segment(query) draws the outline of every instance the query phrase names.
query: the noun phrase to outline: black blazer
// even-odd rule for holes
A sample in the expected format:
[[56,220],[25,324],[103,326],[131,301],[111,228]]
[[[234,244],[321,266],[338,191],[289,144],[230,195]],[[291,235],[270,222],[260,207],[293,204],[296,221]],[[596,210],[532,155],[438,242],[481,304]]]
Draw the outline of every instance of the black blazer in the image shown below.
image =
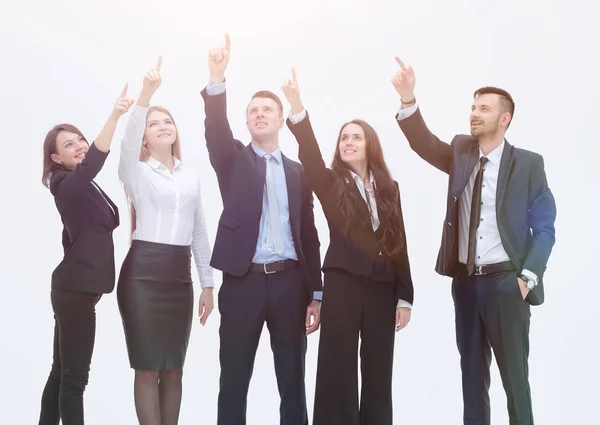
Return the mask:
[[[115,279],[115,265],[112,232],[119,224],[118,208],[109,198],[92,180],[102,168],[108,154],[99,151],[92,142],[84,160],[72,171],[62,170],[51,175],[50,190],[53,195],[64,226],[62,235],[64,252],[64,258],[52,274],[52,288],[56,289],[94,293],[110,293],[114,289]],[[111,205],[115,212],[113,213],[107,202]]]
[[[358,276],[373,276],[375,269],[377,278],[396,285],[396,300],[401,299],[413,304],[414,292],[408,256],[405,229],[400,205],[401,230],[404,243],[400,253],[393,258],[389,258],[379,247],[375,232],[373,232],[369,210],[354,181],[350,182],[352,195],[354,199],[354,207],[357,212],[355,222],[350,227],[348,237],[343,234],[344,227],[342,217],[337,206],[337,177],[334,172],[326,167],[307,113],[306,118],[294,126],[288,118],[287,124],[299,143],[299,159],[304,166],[309,184],[321,202],[330,229],[330,242],[323,265],[323,270],[340,268]],[[378,208],[381,230],[386,226],[385,217]]]
[[[539,285],[527,295],[527,301],[534,306],[544,302],[544,291],[542,278],[555,240],[555,229],[556,207],[554,198],[548,186],[542,156],[532,152],[514,147],[505,141],[499,174],[496,198],[496,211],[498,227],[502,243],[516,271],[520,274],[523,268],[538,274]],[[449,175],[446,216],[444,220],[442,241],[435,269],[439,274],[454,277],[459,266],[458,257],[458,202],[479,158],[479,148],[477,139],[469,135],[456,135],[450,144],[444,143],[429,131],[419,109],[413,115],[398,122],[412,149],[420,156],[428,162]]]
[[[232,275],[241,276],[248,272],[256,249],[263,201],[263,190],[265,182],[266,168],[264,161],[260,161],[250,145],[245,146],[233,137],[227,118],[226,109],[226,93],[210,96],[203,89],[202,93],[205,103],[205,136],[211,163],[216,173],[223,203],[223,211],[220,218],[210,266]],[[312,192],[305,181],[303,166],[283,156],[283,161],[288,192],[290,220],[294,245],[307,288],[311,293],[308,300],[312,300],[312,292],[322,290],[320,251],[320,245],[314,221]]]

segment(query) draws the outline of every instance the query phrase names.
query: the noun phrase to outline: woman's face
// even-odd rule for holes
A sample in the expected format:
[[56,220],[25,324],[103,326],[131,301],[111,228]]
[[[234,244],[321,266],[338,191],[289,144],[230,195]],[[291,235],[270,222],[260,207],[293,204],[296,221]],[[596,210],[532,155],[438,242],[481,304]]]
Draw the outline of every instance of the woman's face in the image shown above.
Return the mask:
[[56,141],[56,153],[51,155],[51,159],[55,162],[62,165],[68,169],[72,170],[76,168],[77,164],[82,162],[89,148],[87,141],[83,137],[78,134],[67,131],[62,131],[57,134]]
[[350,123],[344,127],[340,135],[338,147],[341,159],[347,163],[354,163],[354,164],[362,162],[366,160],[366,143],[364,131],[362,127],[355,123]]
[[144,142],[150,150],[162,150],[166,147],[171,147],[175,142],[177,134],[177,130],[173,121],[169,115],[161,111],[152,111],[147,118],[146,127],[144,135]]

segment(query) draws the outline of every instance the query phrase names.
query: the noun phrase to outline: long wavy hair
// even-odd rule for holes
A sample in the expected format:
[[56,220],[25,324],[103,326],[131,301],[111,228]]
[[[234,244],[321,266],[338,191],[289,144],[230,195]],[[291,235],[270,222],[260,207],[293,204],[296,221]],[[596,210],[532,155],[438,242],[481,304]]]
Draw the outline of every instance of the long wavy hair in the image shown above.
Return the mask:
[[349,166],[341,158],[339,145],[343,129],[350,124],[358,124],[363,130],[365,135],[367,168],[367,173],[372,173],[375,183],[373,188],[377,205],[385,219],[381,249],[389,256],[394,256],[399,253],[404,244],[402,233],[399,192],[386,164],[379,138],[375,130],[363,120],[355,119],[342,125],[338,135],[335,152],[331,167],[337,176],[338,195],[337,206],[342,216],[342,223],[344,235],[348,237],[349,231],[357,213],[351,192],[354,183]]
[[[180,142],[179,131],[172,115],[166,108],[159,106],[153,106],[148,109],[146,117],[148,118],[152,112],[157,111],[162,112],[166,114],[170,117],[173,122],[173,124],[177,130],[176,138],[172,146],[172,155],[181,161],[181,146]],[[136,228],[136,211],[131,199],[127,195],[129,202],[130,206],[131,224],[131,233],[132,235]],[[139,162],[146,162],[150,156],[149,149],[144,142],[140,151]]]

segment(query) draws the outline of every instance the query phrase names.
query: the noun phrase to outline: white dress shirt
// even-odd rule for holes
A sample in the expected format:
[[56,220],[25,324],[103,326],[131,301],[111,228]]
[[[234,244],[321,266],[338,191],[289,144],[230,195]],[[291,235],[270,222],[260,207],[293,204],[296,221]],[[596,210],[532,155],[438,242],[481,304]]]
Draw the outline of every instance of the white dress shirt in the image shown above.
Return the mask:
[[[487,155],[488,161],[484,166],[484,170],[482,178],[481,210],[480,223],[476,233],[477,239],[475,265],[481,265],[493,264],[511,260],[503,247],[497,224],[496,205],[496,193],[501,160],[505,145],[504,140],[500,145]],[[458,258],[460,263],[466,264],[468,255],[468,245],[472,197],[475,180],[481,164],[478,161],[460,198],[459,211],[459,244]],[[400,121],[409,117],[417,111],[419,105],[415,104],[400,110],[397,119]],[[537,282],[538,278],[536,274],[528,270],[524,269],[522,273]],[[479,159],[484,155],[479,149]]]
[[[376,183],[372,174],[369,177],[371,185],[371,189],[366,189],[362,178],[352,171],[351,170],[351,175],[364,201],[368,204],[371,215],[371,219],[373,231],[377,230],[380,224],[375,196],[373,188],[375,187]],[[304,108],[302,111],[296,114],[289,113],[289,118],[292,124],[297,124],[306,118],[307,114],[306,110]],[[397,308],[404,307],[412,309],[412,305],[405,300],[399,299],[397,302]]]
[[209,243],[206,223],[202,203],[200,186],[196,170],[186,166],[178,159],[173,156],[174,166],[172,174],[164,164],[151,157],[145,162],[140,162],[139,158],[146,122],[148,108],[133,105],[121,145],[121,153],[118,171],[120,179],[123,183],[128,197],[136,210],[136,227],[132,239],[172,245],[191,246],[202,288],[214,287],[213,270],[210,266],[211,250]]

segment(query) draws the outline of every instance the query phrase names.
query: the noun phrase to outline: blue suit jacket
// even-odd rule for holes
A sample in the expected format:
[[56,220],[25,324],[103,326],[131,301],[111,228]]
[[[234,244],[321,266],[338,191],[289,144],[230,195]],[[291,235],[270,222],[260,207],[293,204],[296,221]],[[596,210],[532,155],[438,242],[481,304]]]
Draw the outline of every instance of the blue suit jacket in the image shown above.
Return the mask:
[[[227,117],[226,104],[226,93],[210,96],[203,89],[202,93],[205,103],[205,136],[211,163],[216,172],[223,203],[223,211],[220,218],[210,266],[232,275],[241,276],[248,272],[256,249],[262,207],[266,168],[265,163],[260,161],[250,145],[244,145],[238,140],[234,139]],[[302,165],[282,155],[286,178],[292,235],[297,255],[307,288],[310,293],[308,300],[312,300],[312,291],[322,291],[320,245],[314,221],[312,192],[306,182]]]

